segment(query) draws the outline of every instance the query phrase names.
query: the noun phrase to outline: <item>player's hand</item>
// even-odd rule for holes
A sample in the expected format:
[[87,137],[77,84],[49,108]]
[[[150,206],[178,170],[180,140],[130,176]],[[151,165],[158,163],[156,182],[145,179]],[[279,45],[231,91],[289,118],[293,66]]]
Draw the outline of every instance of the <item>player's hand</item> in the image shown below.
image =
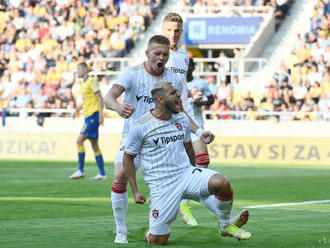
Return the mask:
[[140,204],[144,204],[146,202],[146,198],[143,193],[142,193],[138,191],[139,192],[134,193],[134,195],[135,203]]
[[205,144],[209,144],[214,141],[215,136],[212,132],[208,131],[204,131],[200,137],[200,138]]
[[135,108],[132,104],[128,104],[124,103],[120,105],[120,108],[118,112],[119,115],[124,118],[128,118],[134,113],[135,109]]
[[199,102],[201,99],[203,95],[202,92],[198,91],[198,89],[194,88],[191,90],[191,95],[194,101],[195,102]]

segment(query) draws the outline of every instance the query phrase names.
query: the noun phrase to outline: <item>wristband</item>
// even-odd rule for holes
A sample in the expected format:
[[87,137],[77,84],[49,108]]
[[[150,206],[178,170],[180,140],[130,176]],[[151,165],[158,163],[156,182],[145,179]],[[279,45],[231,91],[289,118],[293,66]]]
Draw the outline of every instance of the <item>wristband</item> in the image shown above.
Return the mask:
[[200,138],[204,132],[205,131],[201,128],[200,128],[196,131],[195,135],[196,133],[196,136]]

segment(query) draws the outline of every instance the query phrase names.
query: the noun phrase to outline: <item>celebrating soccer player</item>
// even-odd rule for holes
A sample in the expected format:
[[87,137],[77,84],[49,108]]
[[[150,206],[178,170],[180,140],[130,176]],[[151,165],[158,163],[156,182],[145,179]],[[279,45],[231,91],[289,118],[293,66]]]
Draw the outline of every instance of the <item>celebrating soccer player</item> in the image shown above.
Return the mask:
[[[121,117],[125,118],[124,127],[122,134],[121,146],[115,158],[115,163],[114,180],[112,184],[111,195],[112,205],[116,226],[116,234],[115,243],[127,243],[126,215],[128,204],[128,198],[126,190],[127,182],[127,178],[124,172],[122,163],[123,157],[123,152],[125,148],[127,133],[132,124],[132,121],[140,117],[154,107],[154,100],[151,94],[151,90],[154,84],[160,80],[170,80],[180,92],[182,92],[184,81],[179,76],[164,67],[169,57],[170,42],[165,36],[159,35],[152,36],[148,43],[148,47],[146,51],[147,61],[130,69],[121,74],[117,81],[112,87],[105,97],[105,106],[110,109],[116,111]],[[200,130],[198,126],[192,124],[192,131],[196,133],[199,137],[206,141],[213,140],[214,136],[211,132]],[[117,100],[121,95],[125,90],[125,98],[122,103]],[[134,164],[139,165],[139,158],[137,157]]]
[[145,236],[149,243],[157,245],[166,245],[170,234],[170,223],[175,220],[183,197],[201,202],[213,195],[212,208],[218,209],[219,229],[223,236],[232,236],[242,240],[250,240],[251,234],[230,223],[230,216],[233,200],[233,190],[228,180],[220,173],[205,168],[195,167],[195,157],[190,137],[190,122],[186,115],[179,112],[180,93],[170,81],[159,81],[152,87],[152,96],[155,101],[156,107],[133,122],[128,132],[123,162],[124,169],[131,187],[136,203],[143,204],[147,199],[138,188],[135,172],[135,157],[139,156],[142,175],[150,190],[150,199],[149,229]]

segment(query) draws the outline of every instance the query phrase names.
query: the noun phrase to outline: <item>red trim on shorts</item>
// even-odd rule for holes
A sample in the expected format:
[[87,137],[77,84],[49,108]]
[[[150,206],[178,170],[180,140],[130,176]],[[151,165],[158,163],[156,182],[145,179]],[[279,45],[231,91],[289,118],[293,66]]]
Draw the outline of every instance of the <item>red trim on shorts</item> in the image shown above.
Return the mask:
[[195,162],[197,166],[200,165],[209,165],[210,161],[209,154],[207,153],[202,153],[195,156]]
[[127,183],[115,182],[112,183],[112,189],[111,187],[112,192],[119,193],[125,193],[126,191]]
[[224,194],[226,195],[222,194],[217,194],[215,197],[219,200],[225,201],[229,201],[233,199],[233,190],[232,188],[229,194]]

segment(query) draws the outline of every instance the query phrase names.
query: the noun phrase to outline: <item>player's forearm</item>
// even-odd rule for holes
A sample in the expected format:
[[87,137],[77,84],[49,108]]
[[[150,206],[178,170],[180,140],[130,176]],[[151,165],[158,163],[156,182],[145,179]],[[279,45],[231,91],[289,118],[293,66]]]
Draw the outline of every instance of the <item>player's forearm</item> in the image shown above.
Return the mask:
[[98,109],[99,113],[103,115],[104,105],[104,101],[102,96],[100,95],[98,95],[98,99],[99,107]]
[[184,146],[187,154],[189,158],[191,164],[195,166],[195,155],[191,141],[190,142],[184,143]]
[[133,156],[126,153],[124,153],[123,163],[124,171],[132,190],[133,194],[137,192],[138,192],[138,188],[136,180],[136,176],[134,162],[134,158]]
[[193,133],[197,133],[195,132],[200,128],[190,116],[183,108],[183,111],[189,119],[191,124],[191,130]]
[[121,87],[117,85],[113,85],[109,92],[106,95],[104,99],[104,104],[106,108],[114,111],[119,112],[120,106],[120,102],[119,104],[118,100],[117,100],[124,91],[125,90]]
[[[191,124],[191,130],[193,133],[197,133],[195,132],[200,128],[191,117],[187,112],[184,107],[182,102],[181,100],[179,104],[180,108],[180,111],[186,114],[186,115],[189,119]],[[188,106],[186,105],[185,105],[186,107]]]
[[113,97],[114,96],[108,93],[105,97],[104,102],[105,107],[108,109],[118,112],[120,104],[117,100],[117,99]]

